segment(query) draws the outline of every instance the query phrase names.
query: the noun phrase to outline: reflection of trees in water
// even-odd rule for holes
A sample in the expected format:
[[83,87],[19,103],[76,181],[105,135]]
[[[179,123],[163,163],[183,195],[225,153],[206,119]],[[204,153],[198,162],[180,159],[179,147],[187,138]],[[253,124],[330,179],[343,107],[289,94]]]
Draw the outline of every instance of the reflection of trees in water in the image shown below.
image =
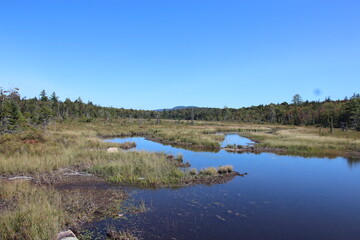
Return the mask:
[[346,159],[349,166],[350,167],[354,167],[360,164],[360,159],[352,158],[348,158]]

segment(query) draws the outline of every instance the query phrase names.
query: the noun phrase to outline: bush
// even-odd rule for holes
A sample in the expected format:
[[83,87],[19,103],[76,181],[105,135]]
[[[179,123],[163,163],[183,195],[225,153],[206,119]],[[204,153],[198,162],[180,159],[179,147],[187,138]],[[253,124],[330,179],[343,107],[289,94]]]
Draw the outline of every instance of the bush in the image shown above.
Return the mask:
[[233,172],[233,166],[229,165],[225,165],[227,166],[220,166],[218,170],[219,175],[220,174],[224,174]]
[[175,158],[175,160],[180,161],[178,162],[183,162],[183,155],[182,154],[178,154]]
[[217,169],[213,167],[208,167],[210,168],[202,169],[200,172],[200,174],[207,175],[216,175],[218,174],[218,170]]
[[197,170],[198,169],[192,168],[189,173],[192,175],[196,175],[198,173]]
[[229,144],[225,147],[228,148],[235,149],[237,147],[236,144]]

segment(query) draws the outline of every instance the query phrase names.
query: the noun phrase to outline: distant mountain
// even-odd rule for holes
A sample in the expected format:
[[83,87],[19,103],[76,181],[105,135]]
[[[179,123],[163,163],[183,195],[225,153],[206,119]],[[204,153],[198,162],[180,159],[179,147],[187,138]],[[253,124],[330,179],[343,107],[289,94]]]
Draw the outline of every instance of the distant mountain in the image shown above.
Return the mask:
[[165,109],[158,109],[153,111],[158,111],[171,110],[169,111],[174,110],[184,109],[191,108],[199,108],[195,106],[176,106],[176,107]]

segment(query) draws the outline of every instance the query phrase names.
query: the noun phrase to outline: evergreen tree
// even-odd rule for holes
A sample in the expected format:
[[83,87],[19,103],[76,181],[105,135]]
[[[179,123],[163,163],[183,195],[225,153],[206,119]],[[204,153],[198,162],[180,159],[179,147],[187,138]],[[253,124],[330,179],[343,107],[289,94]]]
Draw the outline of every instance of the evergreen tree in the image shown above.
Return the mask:
[[46,94],[45,90],[42,90],[40,94],[40,100],[43,101],[48,101],[48,98]]

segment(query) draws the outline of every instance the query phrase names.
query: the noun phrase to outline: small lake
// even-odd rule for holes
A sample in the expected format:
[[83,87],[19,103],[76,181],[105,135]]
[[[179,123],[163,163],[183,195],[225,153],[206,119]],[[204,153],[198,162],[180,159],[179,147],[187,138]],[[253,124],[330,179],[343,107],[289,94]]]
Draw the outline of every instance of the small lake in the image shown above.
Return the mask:
[[[249,174],[243,177],[237,177],[228,183],[209,186],[201,185],[176,189],[130,189],[131,202],[144,201],[149,209],[147,212],[116,220],[108,219],[95,223],[93,229],[101,233],[109,224],[121,229],[136,229],[141,231],[143,239],[278,239],[346,239],[353,240],[360,239],[360,166],[340,157],[332,159],[324,158],[309,158],[289,156],[281,156],[270,153],[255,154],[251,153],[232,153],[221,150],[217,153],[209,152],[195,152],[150,141],[142,137],[126,138],[108,140],[114,142],[122,142],[131,141],[137,144],[136,150],[142,150],[174,154],[182,154],[185,162],[190,162],[191,166],[199,169],[211,166],[233,165],[236,171]],[[221,146],[234,143],[244,145],[252,142],[235,134],[227,134]]]

